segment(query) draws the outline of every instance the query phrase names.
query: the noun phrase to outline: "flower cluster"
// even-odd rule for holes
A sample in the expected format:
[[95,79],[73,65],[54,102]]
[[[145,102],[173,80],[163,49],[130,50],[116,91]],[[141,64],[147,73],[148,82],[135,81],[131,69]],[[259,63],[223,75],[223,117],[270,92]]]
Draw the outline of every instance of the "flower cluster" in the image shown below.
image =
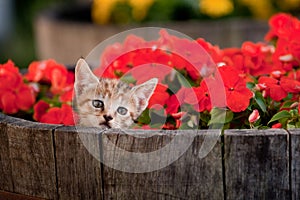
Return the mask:
[[[152,124],[153,127],[161,127],[170,129],[182,127],[192,127],[197,124],[202,128],[206,128],[214,123],[219,123],[213,118],[226,109],[225,128],[251,128],[282,127],[287,128],[300,127],[300,119],[299,115],[300,105],[300,65],[300,20],[287,14],[277,14],[270,19],[270,30],[266,36],[266,43],[244,42],[241,48],[233,48],[221,49],[201,39],[197,39],[197,44],[202,46],[210,55],[215,64],[216,69],[222,78],[223,88],[212,84],[216,75],[212,72],[203,76],[200,71],[204,69],[210,72],[210,68],[204,68],[197,70],[194,64],[205,66],[209,66],[209,61],[202,52],[195,53],[196,46],[193,42],[170,35],[166,31],[161,30],[159,39],[154,41],[148,41],[133,35],[127,37],[123,44],[117,43],[108,47],[102,55],[100,67],[94,71],[98,75],[113,78],[127,77],[125,79],[134,83],[140,83],[156,75],[160,82],[149,102],[147,114],[141,117],[140,124],[149,124],[149,113],[154,112],[163,119],[167,119],[165,123]],[[199,124],[195,123],[195,115],[184,113],[181,107],[193,106],[194,110],[200,114]],[[189,83],[180,88],[172,88],[178,82],[182,83],[182,76]],[[223,100],[215,95],[212,100],[213,93],[222,93],[221,89],[225,91]],[[181,76],[174,76],[174,71],[180,72]],[[192,97],[192,93],[196,93],[196,98]],[[180,57],[178,51],[183,52]],[[218,98],[218,102],[211,103]]]
[[[244,42],[240,48],[231,48],[221,49],[200,38],[195,41],[170,35],[166,30],[160,30],[160,36],[157,40],[147,41],[135,35],[128,36],[123,43],[116,43],[108,46],[102,54],[100,66],[93,71],[97,75],[110,78],[120,78],[132,84],[139,84],[153,77],[158,78],[159,82],[149,102],[148,107],[142,114],[138,120],[138,125],[144,128],[157,128],[172,129],[221,127],[226,128],[300,128],[300,21],[291,15],[280,13],[269,19],[270,29],[265,38],[266,42],[255,43],[248,41]],[[51,60],[30,63],[27,74],[22,75],[11,60],[0,66],[0,108],[5,114],[29,113],[34,120],[45,123],[73,125],[74,121],[71,105],[73,90],[74,76],[73,72],[68,71],[66,67]]]
[[26,111],[32,107],[35,101],[35,96],[33,88],[23,82],[23,76],[19,73],[19,69],[15,66],[13,62],[9,60],[6,64],[0,65],[0,83],[1,81],[0,88],[0,109],[9,114],[15,113],[22,110]]
[[37,62],[33,62],[29,65],[27,74],[21,74],[13,62],[9,60],[8,62],[0,66],[0,108],[4,113],[13,115],[16,114],[26,116],[32,116],[28,119],[33,119],[40,122],[45,123],[57,124],[74,125],[74,123],[71,104],[73,92],[74,74],[73,72],[69,72],[65,66],[57,63],[53,60],[48,60]]
[[93,21],[98,24],[117,23],[122,23],[148,21],[156,21],[177,20],[218,18],[230,16],[252,16],[256,18],[265,19],[269,18],[273,13],[281,11],[288,12],[299,12],[300,8],[300,0],[284,0],[280,1],[268,0],[259,1],[247,0],[199,0],[191,1],[173,0],[171,1],[161,0],[93,0],[91,13]]
[[[111,20],[112,16],[111,17],[112,13],[116,13],[121,11],[118,8],[118,6],[120,7],[128,5],[132,10],[130,16],[132,15],[132,16],[135,20],[140,21],[144,19],[150,6],[154,3],[154,0],[145,0],[141,1],[137,0],[94,0],[93,2],[92,17],[96,23],[103,24],[104,24]],[[126,8],[125,10],[121,8],[122,9],[121,13],[118,14],[123,15],[126,13]],[[124,16],[119,18],[123,18],[124,20]],[[113,7],[117,7],[117,8],[113,9],[115,8]],[[115,10],[115,12],[111,11]]]

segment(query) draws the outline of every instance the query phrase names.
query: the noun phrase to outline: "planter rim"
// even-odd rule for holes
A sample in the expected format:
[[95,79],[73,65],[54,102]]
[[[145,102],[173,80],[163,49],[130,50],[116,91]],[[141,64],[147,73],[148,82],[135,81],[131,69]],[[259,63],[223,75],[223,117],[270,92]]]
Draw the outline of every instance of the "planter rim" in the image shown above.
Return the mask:
[[[7,115],[3,113],[0,113],[0,123],[5,123],[9,124],[22,125],[29,127],[35,126],[35,127],[52,129],[59,128],[63,128],[64,130],[69,129],[74,130],[74,128],[78,129],[80,132],[84,130],[86,131],[91,130],[91,131],[96,129],[103,132],[104,130],[96,127],[88,127],[72,126],[68,126],[60,124],[49,124],[32,121]],[[114,133],[123,134],[127,132],[134,132],[134,134],[142,134],[154,132],[157,134],[183,134],[187,132],[192,134],[195,133],[200,132],[198,131],[205,133],[207,132],[220,131],[219,129],[209,129],[177,130],[163,130],[159,129],[155,130],[139,129],[130,129],[126,130],[118,129],[108,129],[104,131],[106,134],[109,133]],[[281,129],[273,129],[269,128],[271,129],[227,129],[223,131],[227,133],[227,134],[234,135],[239,135],[237,134],[248,136],[256,135],[257,137],[257,132],[261,133],[263,135],[270,135],[267,133],[271,130],[273,133],[271,134],[276,134],[280,133],[284,134],[284,132],[288,132],[291,130],[300,130],[299,129],[287,129],[289,130]],[[246,132],[248,133],[243,133]]]

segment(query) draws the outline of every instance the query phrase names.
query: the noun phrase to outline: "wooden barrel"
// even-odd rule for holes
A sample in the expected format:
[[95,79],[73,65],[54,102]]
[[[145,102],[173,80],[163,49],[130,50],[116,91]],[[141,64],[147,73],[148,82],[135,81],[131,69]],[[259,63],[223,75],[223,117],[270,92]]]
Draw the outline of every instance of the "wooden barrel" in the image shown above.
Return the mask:
[[[300,199],[300,129],[296,129],[287,131],[282,129],[258,130],[226,130],[217,143],[206,157],[199,158],[199,150],[204,140],[204,135],[212,133],[217,130],[208,130],[154,131],[152,137],[134,137],[120,130],[104,130],[93,128],[82,128],[36,123],[0,114],[0,199],[67,199],[174,199],[213,199]],[[150,152],[162,148],[170,142],[178,132],[184,137],[193,137],[192,143],[180,157],[169,165],[160,169],[143,173],[129,173],[109,167],[98,160],[86,149],[80,137],[80,133],[87,135],[97,143],[99,156],[117,162],[123,159],[117,148],[121,148],[130,152]],[[109,138],[116,148],[106,149],[103,143],[103,137]],[[133,159],[129,165],[134,168],[143,164]],[[158,163],[168,158],[168,154],[156,157]],[[147,131],[139,130],[130,130],[140,136]],[[176,146],[169,154],[176,152]]]
[[157,22],[136,24],[124,25],[109,24],[100,26],[92,23],[90,17],[90,6],[86,5],[63,7],[54,8],[46,10],[39,15],[35,23],[35,34],[37,54],[40,59],[45,59],[52,58],[62,63],[69,64],[73,64],[81,57],[86,57],[91,50],[104,40],[121,32],[135,28],[146,27],[155,27],[168,28],[182,33],[194,39],[201,37],[215,45],[218,45],[223,48],[228,47],[239,47],[245,41],[249,41],[256,42],[264,40],[264,36],[269,29],[267,21],[260,21],[249,19],[236,18],[220,20],[197,20],[170,22]]

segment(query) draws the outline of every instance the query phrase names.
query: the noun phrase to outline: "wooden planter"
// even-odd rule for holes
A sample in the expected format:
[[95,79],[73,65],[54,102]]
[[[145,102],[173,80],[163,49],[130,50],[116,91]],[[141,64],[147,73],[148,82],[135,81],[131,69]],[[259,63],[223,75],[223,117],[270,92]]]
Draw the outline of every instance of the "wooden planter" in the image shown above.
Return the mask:
[[[106,136],[117,146],[126,150],[136,152],[150,152],[160,148],[171,141],[176,131],[161,131],[149,138],[139,138],[133,137],[116,130],[110,130],[100,133],[100,129],[84,128],[76,130],[75,127],[59,126],[36,123],[0,114],[0,199],[73,199],[190,199],[281,199],[300,199],[300,130],[298,129],[288,131],[280,129],[264,130],[226,130],[224,135],[204,159],[198,158],[198,153],[203,141],[203,135],[208,133],[204,130],[194,131],[181,131],[182,136],[189,137],[193,134],[194,139],[191,145],[181,157],[170,165],[161,169],[146,173],[128,173],[113,169],[101,163],[90,154],[83,145],[79,137],[79,132],[87,134],[100,142],[102,137]],[[122,154],[116,154],[114,149],[104,149],[99,143],[99,154],[115,160],[122,160]],[[130,164],[134,167],[143,164],[133,160]],[[166,158],[161,156],[158,161]],[[143,130],[136,133],[142,134]]]
[[185,34],[195,39],[200,37],[204,38],[208,41],[221,47],[239,47],[243,42],[248,40],[254,42],[263,41],[264,37],[268,30],[268,25],[266,21],[257,21],[249,19],[236,19],[236,18],[224,20],[200,21],[162,22],[141,24],[121,25],[116,25],[112,24],[103,26],[92,24],[90,17],[90,5],[81,5],[65,8],[53,8],[41,13],[37,19],[35,25],[36,46],[38,57],[42,59],[54,58],[59,62],[67,64],[74,64],[81,56],[85,57],[98,44],[102,41],[114,35],[126,30],[139,27],[145,27],[149,26],[156,27],[169,28]]

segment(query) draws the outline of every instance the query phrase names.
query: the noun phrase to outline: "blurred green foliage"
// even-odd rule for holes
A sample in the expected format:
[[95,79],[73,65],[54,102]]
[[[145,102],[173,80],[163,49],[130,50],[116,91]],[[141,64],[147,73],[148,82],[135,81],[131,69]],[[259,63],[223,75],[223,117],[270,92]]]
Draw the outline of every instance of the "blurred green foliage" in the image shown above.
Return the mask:
[[47,7],[51,6],[55,6],[57,4],[65,4],[70,3],[76,0],[12,0],[12,9],[13,17],[12,15],[13,29],[10,34],[4,41],[0,41],[0,63],[5,63],[9,59],[13,60],[18,67],[23,68],[27,67],[29,63],[36,59],[35,51],[34,36],[34,21],[39,12]]

